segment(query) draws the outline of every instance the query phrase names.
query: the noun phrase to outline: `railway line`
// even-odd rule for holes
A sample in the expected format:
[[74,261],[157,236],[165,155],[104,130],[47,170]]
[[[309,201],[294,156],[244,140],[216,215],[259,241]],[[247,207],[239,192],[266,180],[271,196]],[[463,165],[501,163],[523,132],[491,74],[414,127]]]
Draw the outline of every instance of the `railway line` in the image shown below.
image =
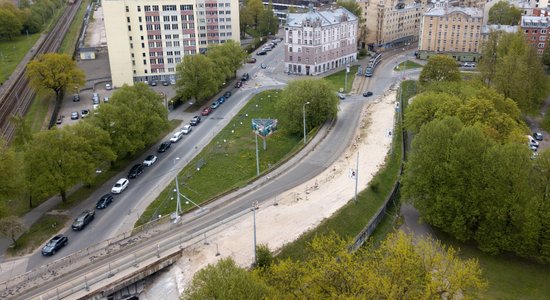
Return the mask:
[[[12,75],[12,79],[9,84],[0,95],[0,132],[5,140],[10,143],[14,136],[15,132],[15,127],[10,121],[11,116],[16,115],[25,115],[33,101],[36,94],[30,86],[29,81],[26,75],[26,67],[16,69]],[[32,50],[33,54],[30,58],[31,60],[39,55],[52,52],[56,52],[59,48],[63,39],[67,32],[79,8],[81,1],[75,1],[74,4],[69,3],[65,8],[62,14],[55,25],[50,32],[48,32],[42,42]]]

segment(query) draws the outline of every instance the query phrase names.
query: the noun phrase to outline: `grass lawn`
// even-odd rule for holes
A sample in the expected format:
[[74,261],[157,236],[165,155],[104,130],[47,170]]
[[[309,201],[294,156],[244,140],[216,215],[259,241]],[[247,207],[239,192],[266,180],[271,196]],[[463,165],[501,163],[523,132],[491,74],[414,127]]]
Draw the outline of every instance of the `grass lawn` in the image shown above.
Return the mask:
[[62,42],[58,51],[59,53],[63,53],[72,56],[74,53],[76,43],[77,45],[79,35],[83,22],[87,7],[91,0],[79,2],[80,6],[76,15],[67,33]]
[[39,219],[32,227],[17,240],[17,247],[9,248],[7,253],[12,256],[23,255],[30,253],[33,251],[54,235],[61,230],[70,219],[67,215],[59,214],[46,214]]
[[[345,83],[346,71],[345,69],[338,72],[325,77],[323,78],[326,80],[333,86],[333,91],[338,92],[340,88],[344,88]],[[359,65],[355,65],[350,67],[350,72],[348,73],[347,84],[347,88],[345,91],[346,93],[350,91],[351,91],[353,81],[357,73]]]
[[0,84],[7,80],[14,70],[19,63],[26,54],[34,45],[40,36],[40,32],[35,34],[31,34],[27,37],[26,35],[22,35],[14,38],[11,41],[7,40],[0,40]]
[[413,61],[407,60],[403,62],[402,62],[395,67],[394,66],[394,71],[401,71],[418,68],[422,68],[424,66]]
[[[256,176],[255,136],[251,129],[251,119],[265,118],[281,119],[274,106],[281,94],[277,89],[260,93],[251,99],[233,120],[190,162],[186,166],[179,175],[180,192],[199,204],[207,201],[234,188],[244,185]],[[258,138],[259,148],[260,173],[266,171],[294,153],[302,147],[301,138],[285,131],[285,125],[279,122],[277,131],[267,139],[267,151],[262,149],[262,140]],[[167,215],[175,210],[175,202],[170,200],[176,196],[173,191],[176,183],[172,182],[146,210],[135,225],[138,226],[152,220],[157,215]],[[192,209],[192,205],[184,205],[184,211]]]

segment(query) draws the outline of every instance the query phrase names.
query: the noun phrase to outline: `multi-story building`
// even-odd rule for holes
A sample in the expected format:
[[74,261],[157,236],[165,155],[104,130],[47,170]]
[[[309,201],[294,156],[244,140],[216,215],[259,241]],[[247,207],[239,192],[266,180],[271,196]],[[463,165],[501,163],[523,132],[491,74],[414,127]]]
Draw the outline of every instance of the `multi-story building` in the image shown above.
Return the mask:
[[310,5],[314,6],[327,5],[335,1],[329,0],[270,0],[262,0],[263,4],[267,7],[271,2],[274,13],[281,20],[286,20],[287,14],[289,11],[289,9],[293,9],[300,10],[308,8]]
[[165,80],[174,76],[176,71],[176,65],[181,62],[184,55],[191,55],[205,51],[208,45],[222,43],[230,39],[240,42],[239,31],[239,4],[237,0],[102,0],[103,10],[112,81],[114,86],[131,85],[135,82],[155,80]]
[[483,10],[479,8],[469,7],[459,7],[447,6],[446,3],[441,3],[430,9],[422,16],[418,50],[420,59],[427,59],[430,55],[439,54],[447,54],[459,61],[476,61],[479,56],[479,52],[481,44],[481,31],[483,24]]
[[356,46],[357,42],[358,18],[344,8],[321,10],[310,9],[307,13],[292,13],[288,14],[287,21],[285,28],[285,71],[290,73],[308,75],[316,75],[343,66],[356,60],[357,50]]
[[522,16],[520,27],[525,36],[526,40],[537,50],[537,54],[542,55],[547,51],[550,51],[549,45],[550,39],[550,16],[542,14],[538,16]]
[[550,9],[550,1],[548,0],[529,0],[531,7],[536,8],[546,9]]
[[428,1],[402,0],[379,0],[377,1],[369,1],[361,2],[363,5],[364,18],[366,19],[367,35],[366,42],[371,50],[382,50],[409,44],[418,40],[420,20]]

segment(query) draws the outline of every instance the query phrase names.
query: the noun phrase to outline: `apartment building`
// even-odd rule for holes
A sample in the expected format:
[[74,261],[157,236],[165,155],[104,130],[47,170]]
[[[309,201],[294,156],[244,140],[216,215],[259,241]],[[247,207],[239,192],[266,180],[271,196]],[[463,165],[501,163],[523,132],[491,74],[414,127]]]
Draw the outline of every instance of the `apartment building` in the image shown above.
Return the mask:
[[239,5],[238,0],[102,0],[103,10],[112,81],[114,86],[154,80],[166,80],[173,77],[176,72],[176,65],[182,61],[184,55],[191,55],[203,52],[211,44],[223,43],[231,38],[239,43]]
[[428,4],[425,0],[421,1],[409,0],[390,0],[368,1],[361,2],[366,21],[367,33],[366,42],[370,50],[383,50],[409,44],[417,41],[420,28],[420,18]]
[[483,10],[479,8],[469,7],[459,7],[447,6],[446,3],[441,3],[430,9],[422,16],[419,43],[419,58],[426,59],[435,54],[447,54],[459,61],[474,61],[478,60],[481,43],[481,32],[483,24]]
[[285,30],[285,71],[292,74],[313,75],[317,75],[325,72],[348,64],[356,60],[357,50],[357,40],[358,18],[344,8],[317,10],[310,7],[309,11],[305,13],[292,13],[288,14]]
[[550,17],[547,13],[545,14],[540,14],[537,16],[522,16],[520,27],[525,36],[526,40],[537,50],[537,54],[542,55],[547,51],[550,51],[548,46],[550,38]]
[[531,7],[536,8],[546,9],[550,9],[550,1],[548,0],[529,0]]

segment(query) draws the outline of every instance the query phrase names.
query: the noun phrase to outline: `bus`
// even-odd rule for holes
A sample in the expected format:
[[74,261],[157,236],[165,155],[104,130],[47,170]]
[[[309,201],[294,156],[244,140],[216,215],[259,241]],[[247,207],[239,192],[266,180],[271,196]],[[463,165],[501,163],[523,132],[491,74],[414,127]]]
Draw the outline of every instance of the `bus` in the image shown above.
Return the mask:
[[365,75],[366,77],[370,77],[373,76],[375,69],[378,64],[381,60],[382,58],[382,54],[378,54],[377,52],[377,54],[369,59],[369,62],[366,68],[365,69]]

